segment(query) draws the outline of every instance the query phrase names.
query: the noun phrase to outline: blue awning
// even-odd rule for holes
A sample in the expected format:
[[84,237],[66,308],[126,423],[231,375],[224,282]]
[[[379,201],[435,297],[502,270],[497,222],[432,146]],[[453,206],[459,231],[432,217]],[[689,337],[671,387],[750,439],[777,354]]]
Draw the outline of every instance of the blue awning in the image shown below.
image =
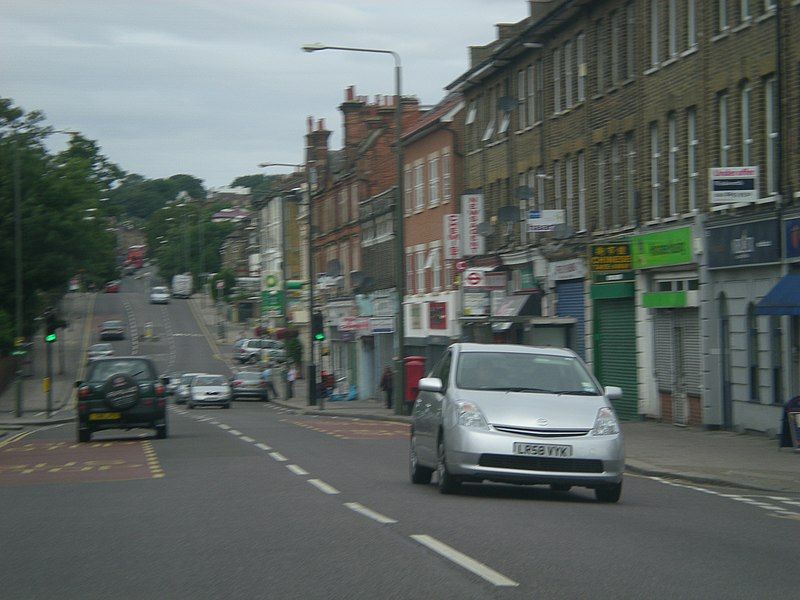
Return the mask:
[[756,306],[755,311],[757,315],[787,315],[800,316],[800,275],[796,274],[791,274],[783,277]]

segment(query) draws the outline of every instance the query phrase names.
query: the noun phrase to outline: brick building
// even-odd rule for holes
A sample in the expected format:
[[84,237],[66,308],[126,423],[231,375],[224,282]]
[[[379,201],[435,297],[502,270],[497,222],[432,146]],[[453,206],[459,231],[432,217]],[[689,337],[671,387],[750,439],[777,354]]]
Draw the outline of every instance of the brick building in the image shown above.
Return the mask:
[[[366,264],[362,257],[362,220],[369,231],[392,210],[397,179],[393,146],[395,126],[395,106],[393,97],[377,96],[372,103],[364,96],[357,96],[352,86],[346,89],[344,102],[340,106],[344,124],[343,147],[337,150],[328,150],[329,133],[321,120],[314,129],[311,119],[306,139],[307,159],[311,182],[312,221],[315,272],[319,297],[315,305],[322,308],[328,334],[329,360],[321,366],[335,373],[344,389],[357,388],[359,396],[372,397],[376,387],[375,374],[380,365],[375,356],[375,343],[370,320],[374,315],[373,299],[380,304],[393,303],[393,255],[389,241],[394,235],[388,230],[386,239],[368,246],[366,253],[370,260]],[[403,98],[403,128],[408,127],[416,121],[419,112],[418,101],[413,98]],[[381,346],[394,347],[393,333],[388,333],[390,339],[381,341]],[[396,309],[380,308],[391,317]]]
[[[798,2],[791,0],[710,1],[674,0],[556,0],[530,2],[530,16],[518,23],[498,25],[498,40],[471,50],[471,67],[447,88],[465,95],[465,189],[482,195],[484,255],[470,258],[471,265],[506,272],[508,296],[541,293],[541,314],[514,321],[516,341],[531,343],[567,343],[584,355],[604,384],[622,386],[626,396],[616,407],[623,418],[646,414],[674,422],[768,431],[775,428],[781,400],[798,392],[798,359],[793,340],[800,340],[799,317],[769,313],[758,304],[794,263],[779,233],[794,224],[793,206],[798,182]],[[757,167],[759,178],[750,203],[712,203],[709,168]],[[770,255],[729,256],[736,235],[774,249]]]

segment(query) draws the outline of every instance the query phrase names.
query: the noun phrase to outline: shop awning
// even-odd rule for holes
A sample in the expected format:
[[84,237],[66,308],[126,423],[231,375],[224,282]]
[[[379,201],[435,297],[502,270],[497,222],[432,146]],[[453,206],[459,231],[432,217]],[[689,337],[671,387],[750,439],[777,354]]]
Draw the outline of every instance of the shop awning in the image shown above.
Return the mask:
[[787,315],[800,316],[800,275],[796,274],[791,274],[783,277],[756,306],[755,311],[757,315]]

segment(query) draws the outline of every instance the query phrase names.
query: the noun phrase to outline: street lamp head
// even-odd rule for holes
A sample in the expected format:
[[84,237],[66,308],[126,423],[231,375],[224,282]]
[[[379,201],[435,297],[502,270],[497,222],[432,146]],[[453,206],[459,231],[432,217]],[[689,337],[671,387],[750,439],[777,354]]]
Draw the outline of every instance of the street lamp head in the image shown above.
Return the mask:
[[302,46],[302,50],[306,52],[313,52],[321,50],[325,50],[329,47],[319,42],[315,42],[317,43],[306,44]]

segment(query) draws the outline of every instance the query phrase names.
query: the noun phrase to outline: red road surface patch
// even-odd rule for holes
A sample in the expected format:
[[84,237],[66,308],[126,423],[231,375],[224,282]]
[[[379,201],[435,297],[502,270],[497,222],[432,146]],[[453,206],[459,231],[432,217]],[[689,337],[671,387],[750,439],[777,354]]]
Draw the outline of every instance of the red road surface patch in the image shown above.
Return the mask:
[[371,440],[380,439],[407,439],[409,434],[409,425],[402,423],[343,418],[328,418],[324,418],[288,420],[293,424],[342,439],[352,440],[365,439]]
[[151,444],[148,440],[99,441],[81,444],[66,440],[36,441],[20,439],[0,448],[0,485],[15,485],[57,483],[75,483],[160,478],[163,474]]

